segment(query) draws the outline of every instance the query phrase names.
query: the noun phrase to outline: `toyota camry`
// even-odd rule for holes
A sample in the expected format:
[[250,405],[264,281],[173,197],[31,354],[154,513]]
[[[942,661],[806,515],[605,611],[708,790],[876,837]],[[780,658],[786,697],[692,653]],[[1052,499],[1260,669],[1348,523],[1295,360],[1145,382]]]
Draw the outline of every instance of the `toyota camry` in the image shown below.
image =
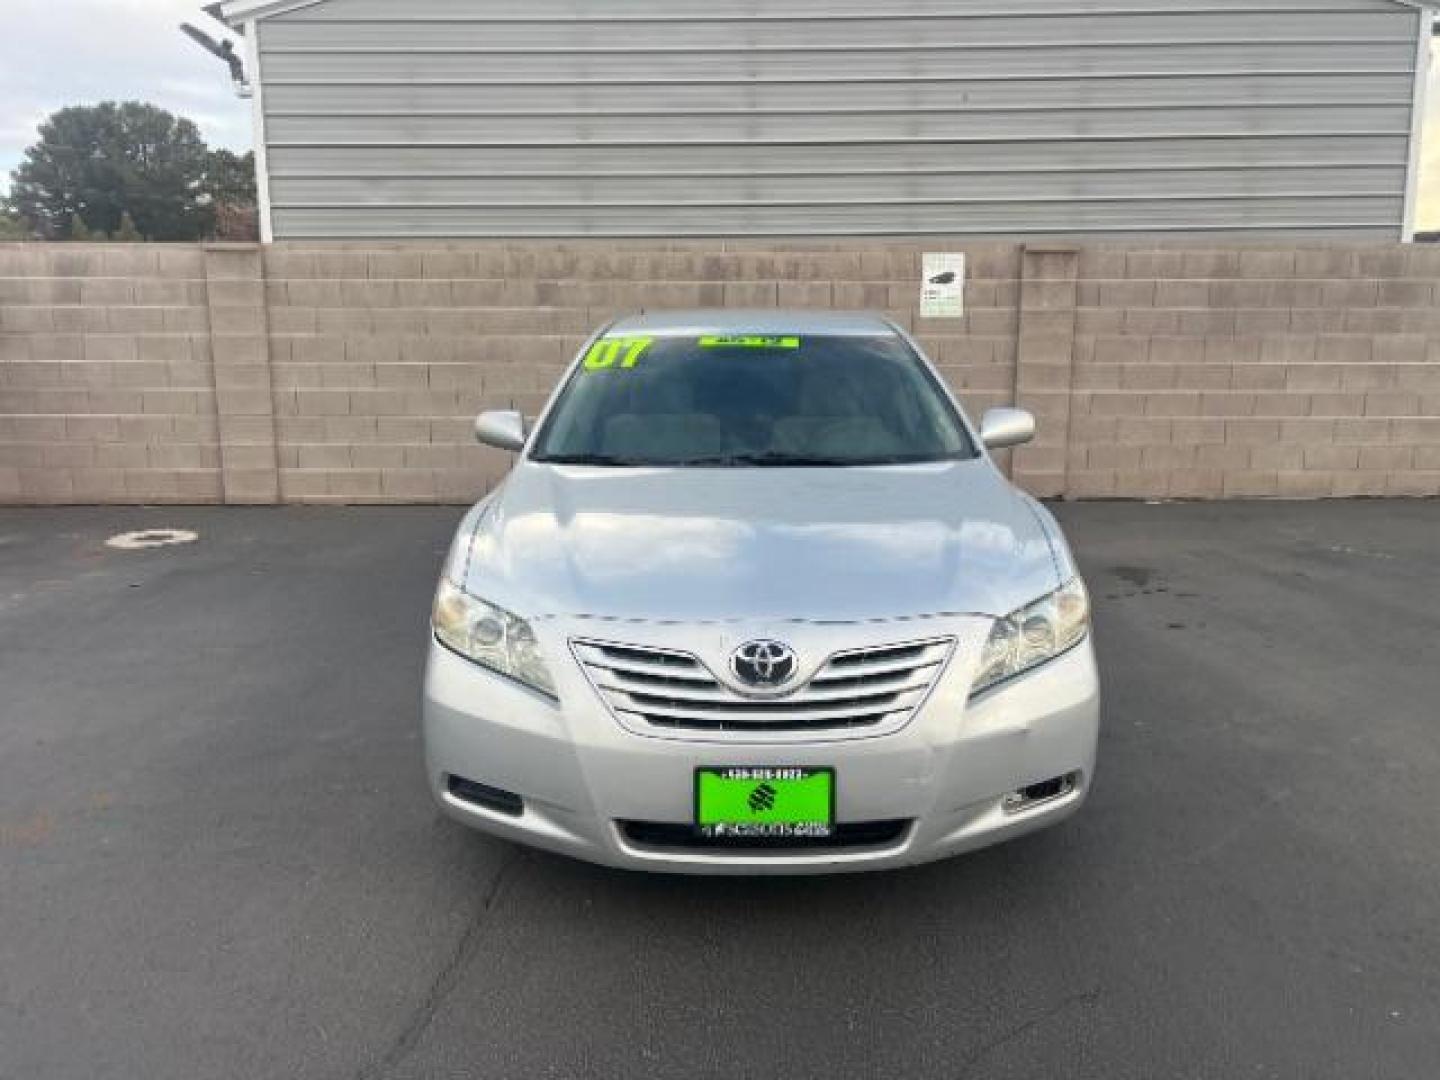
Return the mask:
[[434,604],[423,705],[427,771],[436,800],[449,817],[502,837],[615,867],[691,873],[814,873],[892,868],[947,857],[1059,823],[1080,808],[1093,778],[1100,705],[1086,589],[1053,515],[1006,479],[991,453],[1032,439],[1036,422],[1020,409],[994,409],[973,425],[912,338],[879,315],[767,312],[664,313],[620,318],[588,340],[538,421],[499,411],[477,419],[477,438],[518,455],[508,478],[464,517],[444,567]]

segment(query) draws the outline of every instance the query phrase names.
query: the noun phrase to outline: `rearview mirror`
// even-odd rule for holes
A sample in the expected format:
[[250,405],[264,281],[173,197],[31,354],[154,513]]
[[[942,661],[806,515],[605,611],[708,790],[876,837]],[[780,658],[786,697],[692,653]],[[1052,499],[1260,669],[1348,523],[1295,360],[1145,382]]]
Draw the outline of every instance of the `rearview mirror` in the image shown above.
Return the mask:
[[982,418],[981,429],[981,440],[988,449],[996,450],[1018,446],[1029,442],[1036,436],[1036,418],[1028,411],[1016,408],[998,408],[987,411]]
[[523,415],[515,411],[488,411],[479,415],[475,422],[475,436],[481,444],[516,453],[520,452],[526,444],[526,427]]

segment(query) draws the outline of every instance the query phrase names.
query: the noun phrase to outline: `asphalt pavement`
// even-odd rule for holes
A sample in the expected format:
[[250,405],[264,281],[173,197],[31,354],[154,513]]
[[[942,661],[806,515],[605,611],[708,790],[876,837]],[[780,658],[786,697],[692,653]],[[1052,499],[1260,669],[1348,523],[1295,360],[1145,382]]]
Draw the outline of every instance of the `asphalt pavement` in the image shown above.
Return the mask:
[[[1243,505],[1086,504],[1058,508],[1092,586],[1107,701],[1098,782],[1086,811],[1058,830],[939,865],[865,877],[743,880],[643,876],[595,868],[474,835],[437,817],[422,781],[417,711],[428,602],[458,509],[0,509],[0,1077],[10,1080],[273,1078],[839,1078],[1265,1078],[1421,1080],[1440,1066],[1440,502]],[[161,526],[198,532],[190,545],[129,553],[104,546],[111,534]]]

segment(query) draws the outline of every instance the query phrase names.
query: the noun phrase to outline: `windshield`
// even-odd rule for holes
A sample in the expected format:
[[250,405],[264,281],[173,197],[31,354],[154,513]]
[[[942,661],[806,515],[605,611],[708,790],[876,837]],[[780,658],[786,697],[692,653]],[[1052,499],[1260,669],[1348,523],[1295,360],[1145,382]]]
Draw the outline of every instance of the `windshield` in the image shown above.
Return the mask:
[[975,450],[957,414],[926,367],[903,339],[892,335],[869,337],[802,336],[604,337],[587,352],[535,441],[532,461],[619,466],[808,467],[922,463],[975,457]]

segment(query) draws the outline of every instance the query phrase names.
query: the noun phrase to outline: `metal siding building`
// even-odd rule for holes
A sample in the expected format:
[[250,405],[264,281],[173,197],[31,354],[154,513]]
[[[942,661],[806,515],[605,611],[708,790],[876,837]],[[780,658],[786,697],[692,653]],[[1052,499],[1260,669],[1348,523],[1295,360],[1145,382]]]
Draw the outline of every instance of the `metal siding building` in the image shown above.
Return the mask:
[[626,237],[1176,233],[1277,234],[1314,231],[1392,240],[1411,233],[1419,131],[1430,36],[1430,11],[1400,0],[680,0],[229,0],[222,10],[249,39],[268,223],[275,238]]

